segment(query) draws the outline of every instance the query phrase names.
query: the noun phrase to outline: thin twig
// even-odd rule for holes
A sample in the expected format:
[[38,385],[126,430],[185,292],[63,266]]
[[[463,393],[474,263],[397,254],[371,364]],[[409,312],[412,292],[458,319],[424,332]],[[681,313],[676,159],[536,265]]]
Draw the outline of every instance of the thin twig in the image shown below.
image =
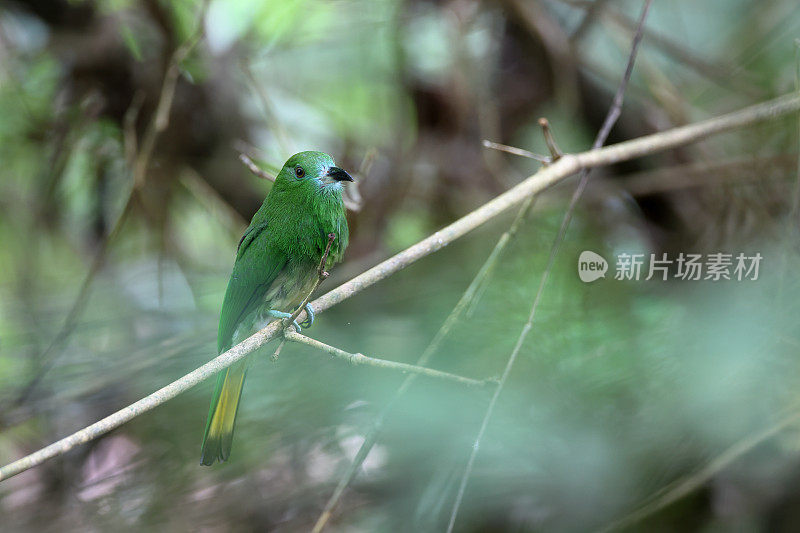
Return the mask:
[[330,345],[321,342],[298,333],[288,328],[284,333],[284,338],[288,341],[304,344],[325,352],[332,356],[346,361],[355,365],[365,365],[394,370],[406,373],[451,381],[470,386],[484,386],[493,382],[489,380],[478,380],[428,368],[423,366],[397,362],[366,356],[360,353],[350,353]]
[[[447,529],[448,533],[452,532],[480,446],[497,402],[513,367],[520,350],[532,328],[534,319],[543,291],[568,227],[575,207],[588,182],[589,170],[582,170],[580,177],[580,181],[572,197],[553,245],[527,320],[508,359],[498,385],[494,392],[487,408],[463,473],[452,509]],[[625,72],[613,99],[612,105],[593,144],[593,150],[598,150],[603,144],[620,114],[625,90],[632,73],[646,17],[652,0],[645,0],[640,17],[636,34],[633,40]]]
[[[510,208],[523,202],[531,195],[544,190],[585,168],[609,165],[674,148],[718,134],[758,123],[800,110],[800,95],[793,93],[731,113],[686,126],[675,128],[596,150],[574,154],[566,154],[552,165],[543,168],[514,187],[437,232],[311,302],[318,314],[347,299],[399,271],[423,257],[435,252],[501,214]],[[283,328],[282,322],[275,321],[217,357],[152,394],[112,414],[105,418],[13,463],[0,468],[0,482],[102,435],[165,402],[233,364],[280,335]]]
[[328,234],[328,241],[325,249],[320,261],[318,268],[318,274],[319,282],[321,282],[329,276],[329,274],[326,270],[326,266],[327,260],[332,244],[336,238],[336,233],[332,232]]
[[241,153],[239,155],[239,160],[249,169],[251,173],[260,178],[274,182],[276,177],[257,166],[247,154]]
[[280,354],[282,351],[287,341],[286,338],[282,338],[277,347],[273,353],[271,357],[271,361],[276,362],[279,358]]
[[552,161],[548,157],[536,154],[527,150],[507,145],[494,142],[484,139],[482,143],[484,147],[497,150],[524,157],[536,160],[544,164],[548,164]]
[[[480,300],[488,285],[488,280],[494,268],[496,260],[496,256],[504,248],[506,243],[498,241],[497,245],[490,255],[485,265],[487,269],[466,312],[466,317],[471,318]],[[556,143],[549,126],[549,121],[545,118],[540,118],[538,122],[543,132],[547,146],[550,152],[550,161],[557,161],[563,154]],[[527,215],[528,211],[535,199],[535,196],[531,196],[523,205],[517,214],[509,229],[501,237],[501,241],[504,239],[509,240],[515,236],[521,223]]]
[[551,131],[549,122],[545,117],[538,119],[538,123],[543,130],[543,134],[547,147],[551,154],[550,161],[556,161],[563,155],[555,140]]
[[497,258],[510,241],[515,237],[522,223],[535,202],[536,196],[531,196],[523,203],[514,220],[507,231],[503,233],[485,262],[479,274],[478,285],[472,298],[465,312],[465,317],[469,319],[472,317],[488,285],[489,280],[497,263]]

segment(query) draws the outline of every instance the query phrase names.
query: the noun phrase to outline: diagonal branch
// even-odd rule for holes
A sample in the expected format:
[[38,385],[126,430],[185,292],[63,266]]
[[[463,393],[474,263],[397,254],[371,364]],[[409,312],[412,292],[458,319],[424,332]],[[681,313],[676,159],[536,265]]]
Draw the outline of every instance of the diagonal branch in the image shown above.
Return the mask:
[[239,153],[239,159],[248,169],[253,174],[259,178],[274,182],[277,177],[262,169],[256,165],[253,161],[248,155],[244,153]]
[[[642,137],[600,149],[576,154],[566,154],[553,164],[543,168],[514,187],[430,236],[318,298],[312,303],[318,314],[397,272],[423,257],[433,253],[496,217],[508,209],[523,202],[531,195],[546,189],[583,169],[609,165],[674,148],[718,134],[779,117],[800,110],[800,95],[792,93],[748,108],[693,124]],[[15,462],[0,468],[0,481],[8,478],[66,452],[78,445],[98,437],[165,402],[238,361],[280,335],[283,322],[276,321],[207,363],[157,391],[93,424]]]
[[394,370],[415,375],[419,375],[451,381],[466,385],[481,387],[493,382],[489,380],[478,380],[421,366],[375,358],[366,356],[360,353],[350,353],[333,346],[324,343],[287,329],[284,333],[284,338],[288,341],[303,344],[325,352],[332,356],[343,360],[355,365],[365,365]]
[[539,155],[527,150],[516,147],[494,142],[485,139],[482,143],[484,147],[492,149],[535,160],[541,162],[539,163],[547,164],[551,162],[550,157]]

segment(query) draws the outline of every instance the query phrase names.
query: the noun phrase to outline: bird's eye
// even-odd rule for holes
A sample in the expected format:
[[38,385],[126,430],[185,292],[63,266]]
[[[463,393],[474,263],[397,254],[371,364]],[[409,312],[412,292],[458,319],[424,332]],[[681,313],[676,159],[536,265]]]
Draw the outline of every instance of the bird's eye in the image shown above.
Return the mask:
[[304,169],[300,166],[296,166],[298,167],[295,167],[295,174],[297,178],[303,178],[305,174],[305,173]]

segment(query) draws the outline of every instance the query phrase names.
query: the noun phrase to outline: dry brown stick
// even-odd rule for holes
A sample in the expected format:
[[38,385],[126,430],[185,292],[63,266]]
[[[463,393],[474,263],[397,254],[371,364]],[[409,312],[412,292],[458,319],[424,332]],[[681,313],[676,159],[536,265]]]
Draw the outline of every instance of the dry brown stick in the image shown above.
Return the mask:
[[[800,95],[792,93],[748,108],[693,124],[642,137],[603,148],[575,154],[566,154],[554,164],[543,168],[514,187],[437,232],[316,299],[312,304],[318,314],[397,272],[421,258],[437,251],[516,205],[520,204],[533,194],[544,190],[583,169],[609,165],[674,148],[718,134],[795,112],[800,111]],[[233,364],[280,335],[283,325],[281,321],[274,321],[253,335],[207,363],[146,397],[36,452],[0,468],[0,481],[8,478],[66,452],[81,444],[98,437],[165,402]]]
[[360,353],[351,353],[300,334],[290,329],[285,329],[284,335],[285,340],[302,344],[312,347],[355,365],[365,365],[394,370],[407,373],[441,379],[471,386],[484,386],[493,382],[489,380],[479,380],[433,369],[422,366],[392,361],[366,356]]

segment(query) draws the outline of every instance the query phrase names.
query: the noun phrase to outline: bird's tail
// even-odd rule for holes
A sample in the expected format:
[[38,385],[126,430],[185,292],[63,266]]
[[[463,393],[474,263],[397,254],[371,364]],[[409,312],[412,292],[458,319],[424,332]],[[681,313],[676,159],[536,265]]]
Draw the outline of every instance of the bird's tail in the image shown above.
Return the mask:
[[236,417],[247,368],[246,358],[228,368],[225,373],[219,373],[208,416],[202,447],[201,465],[212,465],[217,459],[221,462],[226,461],[230,454]]

